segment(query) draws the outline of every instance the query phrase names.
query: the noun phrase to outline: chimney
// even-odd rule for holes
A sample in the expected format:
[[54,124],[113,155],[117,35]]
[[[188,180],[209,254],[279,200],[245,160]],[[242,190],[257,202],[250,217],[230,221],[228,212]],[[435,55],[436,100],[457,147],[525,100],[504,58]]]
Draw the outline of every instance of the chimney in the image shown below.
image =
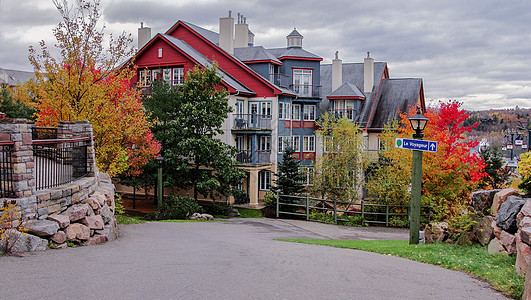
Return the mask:
[[374,59],[370,58],[370,52],[367,52],[367,56],[364,60],[364,93],[368,93],[372,92],[374,84]]
[[246,22],[246,18],[238,13],[238,18],[237,23],[235,26],[235,36],[234,47],[237,48],[248,47],[249,43],[249,27],[247,23]]
[[219,46],[224,50],[230,54],[234,54],[234,20],[231,15],[232,11],[229,10],[229,16],[224,18],[220,18],[219,27]]
[[342,60],[338,58],[338,51],[336,51],[335,54],[335,59],[332,60],[332,91],[334,91],[338,88],[343,84],[342,79]]
[[140,50],[144,45],[148,43],[151,38],[151,28],[143,26],[143,22],[141,22],[141,26],[142,27],[138,28],[138,49]]

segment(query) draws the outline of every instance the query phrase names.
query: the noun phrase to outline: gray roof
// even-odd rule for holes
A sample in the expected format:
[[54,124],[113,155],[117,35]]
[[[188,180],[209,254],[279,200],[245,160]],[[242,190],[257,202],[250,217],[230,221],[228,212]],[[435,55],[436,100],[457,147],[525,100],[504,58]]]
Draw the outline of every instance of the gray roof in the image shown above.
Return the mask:
[[407,112],[410,107],[416,105],[418,102],[422,85],[422,78],[401,78],[399,79],[383,79],[376,101],[374,103],[374,109],[368,110],[362,115],[362,120],[366,125],[368,120],[370,123],[368,128],[384,128],[385,124],[394,119],[398,119],[398,112]]
[[203,28],[188,22],[184,21],[180,21],[185,24],[202,36],[214,44],[219,44],[219,34],[217,33]]
[[277,58],[267,51],[264,47],[260,46],[255,46],[251,47],[234,48],[234,55],[240,60],[245,62],[256,61],[271,60],[281,64],[281,63]]
[[[208,67],[212,66],[212,62],[188,44],[182,40],[169,35],[163,34],[162,36],[165,38],[178,48],[180,49],[200,64]],[[230,74],[219,68],[218,72],[223,81],[236,90],[236,91],[249,93],[254,94],[255,92],[245,86],[231,76]]]
[[326,97],[360,97],[365,98],[365,95],[361,92],[359,88],[355,86],[355,85],[348,82],[345,82],[338,88],[329,95]]
[[288,36],[288,37],[293,36],[303,37],[302,34],[299,33],[296,29],[295,27],[294,29]]
[[[358,87],[359,91],[363,91],[364,87],[364,63],[343,63],[342,68],[342,76],[343,82],[347,82],[353,84]],[[332,93],[332,64],[322,64],[320,70],[320,82],[322,86],[322,94],[326,96]],[[378,85],[385,69],[387,62],[374,62],[374,84]]]
[[10,86],[14,86],[18,84],[22,84],[31,79],[35,78],[35,73],[33,72],[22,71],[16,70],[6,69],[0,68],[0,84],[6,84]]
[[301,48],[274,48],[272,49],[267,49],[268,52],[274,56],[280,59],[283,57],[294,57],[309,58],[322,59],[322,58]]

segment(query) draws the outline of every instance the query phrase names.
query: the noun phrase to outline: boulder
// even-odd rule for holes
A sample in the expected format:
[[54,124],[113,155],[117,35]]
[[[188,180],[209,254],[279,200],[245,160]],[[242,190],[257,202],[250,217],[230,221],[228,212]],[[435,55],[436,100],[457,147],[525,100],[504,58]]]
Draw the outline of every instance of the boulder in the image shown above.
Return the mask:
[[55,244],[55,247],[58,249],[64,249],[68,248],[68,246],[66,242],[65,243],[59,244]]
[[57,244],[61,244],[65,243],[66,239],[66,233],[62,231],[59,231],[53,235],[50,239],[55,243]]
[[516,244],[517,254],[515,266],[516,271],[518,275],[522,275],[526,273],[529,264],[531,264],[531,247],[528,245],[522,242],[519,235],[517,233],[516,238]]
[[491,209],[491,215],[496,216],[500,207],[506,200],[509,196],[514,195],[519,195],[518,191],[517,190],[513,188],[508,188],[510,189],[504,189],[495,194],[494,198],[493,199],[493,203]]
[[92,198],[88,198],[82,201],[83,204],[87,204],[91,207],[94,212],[99,211],[99,210],[101,207],[101,206],[98,201],[91,197]]
[[433,222],[427,224],[424,230],[425,238],[425,243],[427,243],[442,242],[447,240],[449,235],[448,230],[448,223],[444,222],[436,223],[437,222]]
[[502,231],[500,237],[500,241],[501,243],[507,251],[509,255],[517,254],[516,253],[516,239],[514,235],[509,233],[505,231]]
[[496,220],[497,226],[510,233],[514,234],[518,230],[517,225],[516,218],[522,207],[526,201],[518,197],[514,196],[509,196],[505,202],[501,206],[496,216]]
[[68,226],[70,223],[70,218],[68,217],[70,216],[57,214],[55,215],[48,216],[48,219],[53,221],[57,222],[60,228],[64,228]]
[[82,218],[81,223],[85,225],[91,229],[97,230],[105,228],[104,227],[104,223],[103,219],[101,215],[96,215],[94,216],[86,216],[83,220]]
[[85,245],[90,246],[106,242],[108,238],[102,235],[97,235],[97,234],[93,236],[85,243]]
[[94,192],[90,198],[95,199],[93,200],[97,201],[101,208],[105,203],[106,201],[106,197],[103,193],[99,192]]
[[497,193],[501,191],[499,188],[495,190],[484,190],[478,191],[471,193],[470,198],[469,204],[475,211],[484,215],[489,215],[493,202],[494,197]]
[[521,225],[520,226],[521,221],[526,217],[531,218],[531,201],[527,201],[530,199],[524,199],[527,200],[521,209],[517,217],[517,223],[519,227],[526,227]]
[[114,218],[114,216],[109,207],[107,204],[104,204],[101,209],[100,212],[100,214],[103,219],[105,224],[109,224]]
[[494,236],[498,238],[499,240],[500,236],[502,230],[501,228],[497,226],[496,221],[494,220],[491,225],[491,228],[492,226]]
[[59,230],[59,226],[57,222],[49,220],[31,220],[26,223],[26,227],[28,228],[28,233],[42,237],[45,237],[50,236],[54,234]]
[[520,229],[519,234],[519,235],[522,241],[523,242],[529,245],[531,245],[531,227],[527,227]]
[[[10,229],[6,231],[9,236],[10,234],[10,243],[15,243],[11,248],[11,252],[26,252],[43,251],[48,248],[48,239],[43,239],[37,236],[28,233],[24,234],[20,232],[13,229]],[[0,243],[0,251],[6,251],[4,243]]]
[[228,217],[239,217],[240,215],[240,214],[237,208],[230,208],[228,211]]
[[70,222],[74,222],[82,219],[87,215],[88,209],[88,205],[84,204],[79,204],[81,205],[74,205],[68,208],[63,214],[68,216],[70,220]]
[[517,217],[518,228],[522,228],[531,227],[531,217],[526,216],[518,221],[518,219]]
[[78,223],[73,223],[66,228],[66,234],[69,240],[76,241],[76,242],[85,241],[89,239],[90,237],[90,229],[86,226],[82,224]]
[[477,225],[474,226],[473,231],[476,237],[480,244],[484,246],[487,245],[494,236],[492,225],[491,225],[494,220],[494,217],[490,216],[485,216],[478,221]]
[[498,238],[495,238],[491,240],[488,246],[488,253],[491,254],[503,254],[507,255],[508,254]]

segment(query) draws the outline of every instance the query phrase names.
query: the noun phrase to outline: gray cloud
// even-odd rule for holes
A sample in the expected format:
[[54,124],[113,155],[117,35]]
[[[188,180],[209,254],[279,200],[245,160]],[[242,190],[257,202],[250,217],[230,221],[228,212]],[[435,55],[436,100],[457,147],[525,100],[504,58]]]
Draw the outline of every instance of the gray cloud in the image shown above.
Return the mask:
[[[356,1],[338,0],[324,1],[318,0],[296,1],[274,0],[267,1],[255,0],[138,1],[111,0],[102,2],[103,20],[110,32],[117,33],[124,30],[135,34],[140,21],[152,28],[153,33],[164,32],[180,19],[217,31],[219,17],[226,16],[229,10],[242,13],[246,16],[251,30],[256,34],[255,43],[268,47],[285,47],[285,37],[295,26],[304,36],[304,48],[329,61],[337,49],[344,62],[362,62],[368,50],[377,61],[388,61],[391,77],[422,77],[424,82],[426,99],[456,99],[464,102],[463,106],[468,109],[506,108],[515,106],[530,107],[531,85],[531,74],[527,71],[531,63],[531,28],[528,24],[531,17],[531,4],[527,1],[458,0],[440,1],[376,0]],[[4,39],[6,28],[29,32],[35,26],[50,26],[50,31],[58,21],[58,15],[53,5],[41,5],[42,1],[28,0],[23,11],[14,0],[3,0],[0,5],[0,67],[24,66],[29,38],[19,39],[12,36]],[[43,37],[35,36],[34,44]]]

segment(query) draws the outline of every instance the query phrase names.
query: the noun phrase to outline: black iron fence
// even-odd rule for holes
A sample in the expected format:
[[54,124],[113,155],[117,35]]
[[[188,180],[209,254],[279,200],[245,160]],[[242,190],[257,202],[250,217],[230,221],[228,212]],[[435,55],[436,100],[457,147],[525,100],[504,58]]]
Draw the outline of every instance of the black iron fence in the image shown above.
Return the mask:
[[71,182],[74,180],[85,176],[89,173],[87,161],[88,153],[88,148],[90,145],[90,138],[59,139],[33,140],[33,153],[35,169],[36,190],[50,188]]
[[14,143],[11,141],[0,141],[0,198],[12,197],[14,193],[13,186],[13,157],[12,159],[13,153]]

